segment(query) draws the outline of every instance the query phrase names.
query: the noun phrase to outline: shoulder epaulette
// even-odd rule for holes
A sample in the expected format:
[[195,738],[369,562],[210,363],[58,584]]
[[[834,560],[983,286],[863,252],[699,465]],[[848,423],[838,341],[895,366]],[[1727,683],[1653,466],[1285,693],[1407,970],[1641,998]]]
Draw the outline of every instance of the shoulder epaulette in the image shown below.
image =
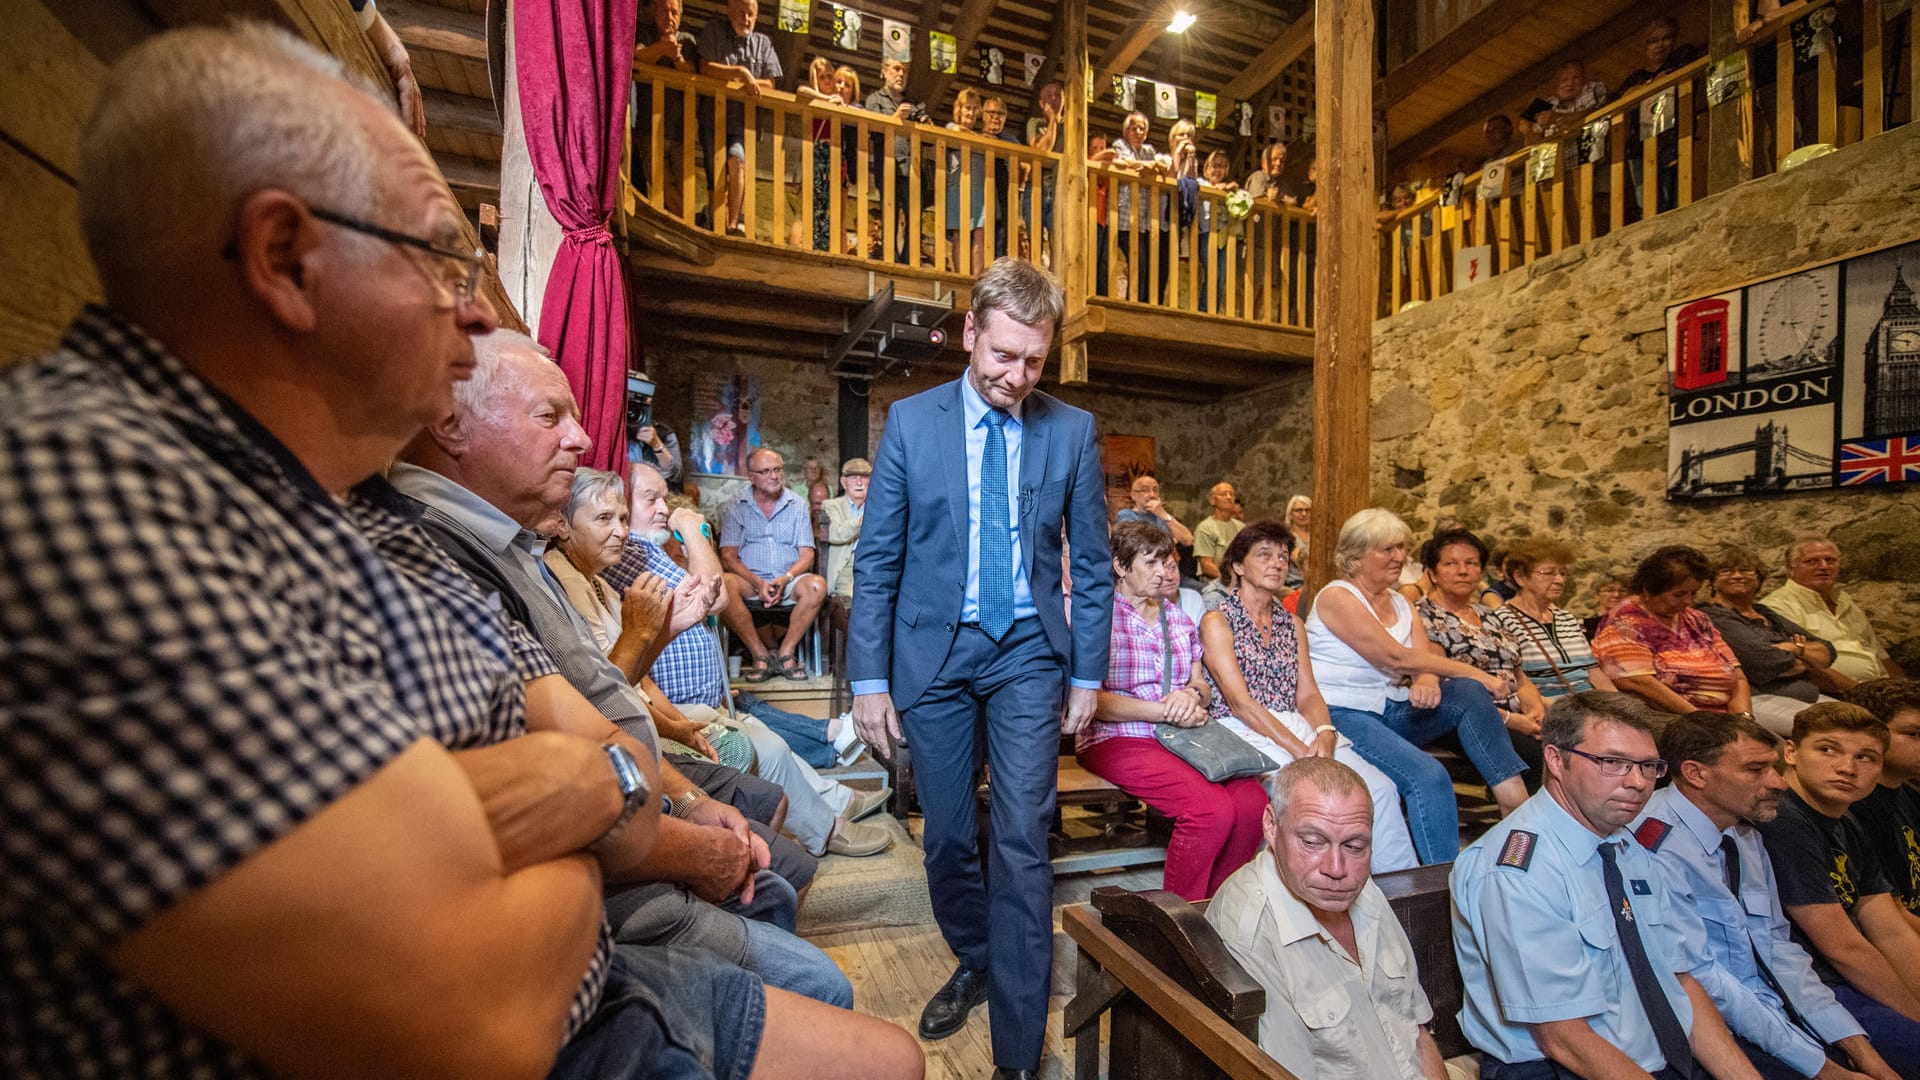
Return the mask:
[[1651,852],[1657,852],[1672,831],[1672,824],[1656,818],[1648,817],[1633,834],[1640,846]]
[[1511,867],[1524,871],[1528,870],[1538,840],[1537,833],[1515,829],[1510,832],[1497,861],[1497,865]]

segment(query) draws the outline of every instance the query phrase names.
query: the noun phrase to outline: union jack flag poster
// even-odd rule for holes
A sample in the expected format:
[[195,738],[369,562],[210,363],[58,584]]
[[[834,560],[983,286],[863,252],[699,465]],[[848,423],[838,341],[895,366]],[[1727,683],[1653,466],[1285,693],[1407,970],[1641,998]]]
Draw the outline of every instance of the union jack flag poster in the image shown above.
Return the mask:
[[1906,482],[1920,480],[1920,437],[1904,436],[1881,439],[1844,442],[1841,448],[1840,475],[1842,484],[1849,486]]

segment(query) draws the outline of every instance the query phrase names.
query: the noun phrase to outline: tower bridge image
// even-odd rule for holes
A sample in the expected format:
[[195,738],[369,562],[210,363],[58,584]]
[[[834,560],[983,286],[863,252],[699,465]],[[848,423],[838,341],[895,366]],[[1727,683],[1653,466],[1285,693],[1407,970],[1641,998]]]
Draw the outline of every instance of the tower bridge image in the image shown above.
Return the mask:
[[[1792,445],[1787,426],[1769,420],[1757,426],[1752,441],[1704,450],[1690,446],[1682,448],[1679,463],[1669,475],[1668,499],[1683,500],[1731,495],[1777,492],[1803,486],[1824,486],[1831,481],[1832,460]],[[1752,454],[1753,467],[1745,478],[1710,482],[1704,479],[1705,462],[1747,454]]]

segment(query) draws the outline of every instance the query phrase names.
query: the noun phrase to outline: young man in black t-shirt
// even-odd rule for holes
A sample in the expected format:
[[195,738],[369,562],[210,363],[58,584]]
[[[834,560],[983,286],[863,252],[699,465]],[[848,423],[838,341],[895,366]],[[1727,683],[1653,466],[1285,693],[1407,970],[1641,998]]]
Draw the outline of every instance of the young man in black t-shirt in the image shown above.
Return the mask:
[[1920,681],[1901,678],[1882,678],[1859,683],[1847,693],[1848,702],[1862,707],[1888,726],[1889,741],[1878,786],[1850,811],[1862,823],[1893,896],[1914,920],[1911,925],[1920,930],[1920,787],[1915,786],[1920,777]]
[[1817,973],[1865,1030],[1877,1051],[1903,1076],[1920,1076],[1920,936],[1890,892],[1865,828],[1848,810],[1876,788],[1888,742],[1887,727],[1863,708],[1834,701],[1810,706],[1796,717],[1792,736],[1785,749],[1787,792],[1783,793],[1777,818],[1759,826],[1774,868],[1782,907],[1794,927],[1794,938],[1812,955]]

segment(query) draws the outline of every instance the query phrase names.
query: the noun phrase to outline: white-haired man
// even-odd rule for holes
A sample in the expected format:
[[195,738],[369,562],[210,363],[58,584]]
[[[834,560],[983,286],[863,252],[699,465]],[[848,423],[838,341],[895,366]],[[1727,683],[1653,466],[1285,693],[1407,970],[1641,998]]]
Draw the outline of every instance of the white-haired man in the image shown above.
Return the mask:
[[[1268,1007],[1260,1019],[1259,1046],[1301,1080],[1330,1075],[1409,1080],[1446,1080],[1445,1068],[1436,1042],[1425,1026],[1434,1014],[1419,981],[1412,946],[1382,891],[1371,880],[1373,798],[1359,773],[1330,757],[1297,759],[1276,773],[1263,823],[1267,849],[1221,884],[1205,914],[1233,955],[1268,992]],[[1328,1001],[1343,1002],[1344,1017],[1331,1017]]]
[[[659,818],[654,750],[577,707],[531,640],[500,619],[414,527],[378,474],[425,421],[451,407],[451,386],[471,368],[470,334],[492,327],[478,258],[458,251],[462,218],[426,150],[375,95],[342,79],[339,66],[283,32],[246,27],[166,33],[127,52],[107,76],[81,144],[81,222],[108,302],[77,319],[59,353],[12,369],[0,385],[0,511],[8,557],[0,562],[0,785],[9,901],[0,907],[0,1070],[28,1078],[147,1071],[163,1075],[630,1075],[691,1056],[795,1076],[874,1066],[874,1046],[844,1064],[829,1039],[873,1036],[892,1076],[919,1075],[918,1050],[891,1028],[759,986],[747,972],[701,957],[610,946],[599,897],[601,875],[648,856]],[[634,1064],[604,1069],[610,1050]]]
[[1830,641],[1837,655],[1829,669],[1808,675],[1829,693],[1842,694],[1856,683],[1882,677],[1903,678],[1904,673],[1888,654],[1862,606],[1838,585],[1841,552],[1829,538],[1814,536],[1796,539],[1786,551],[1788,580],[1760,601],[1768,608],[1804,628],[1809,635]]

